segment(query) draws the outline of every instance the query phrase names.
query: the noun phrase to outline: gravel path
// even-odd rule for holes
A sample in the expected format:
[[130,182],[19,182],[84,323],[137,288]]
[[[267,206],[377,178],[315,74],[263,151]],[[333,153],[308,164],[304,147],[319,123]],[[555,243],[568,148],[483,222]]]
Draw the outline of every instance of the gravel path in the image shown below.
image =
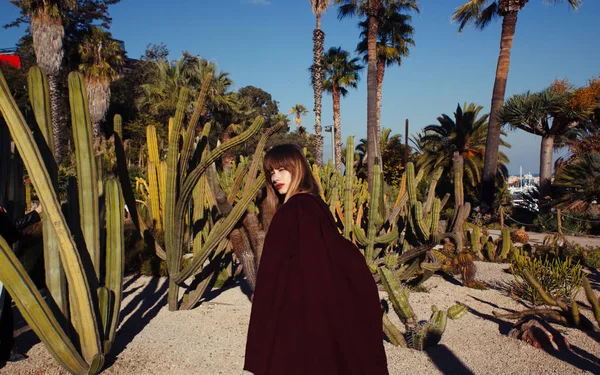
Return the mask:
[[[239,286],[214,293],[200,306],[191,311],[169,312],[166,305],[167,284],[164,279],[133,277],[126,280],[121,325],[107,365],[102,374],[133,374],[147,375],[186,374],[242,374],[245,341],[251,305]],[[462,287],[436,275],[425,283],[429,293],[411,293],[410,303],[420,319],[428,319],[432,303],[444,309],[456,302],[463,302],[471,311],[457,321],[450,320],[440,345],[422,352],[386,345],[390,374],[561,374],[600,373],[600,354],[599,335],[595,333],[589,335],[578,330],[558,327],[571,344],[572,353],[549,353],[505,336],[512,326],[510,322],[497,319],[492,315],[492,310],[520,309],[520,306],[498,289],[476,290]],[[10,363],[0,370],[0,374],[67,374],[55,362],[30,329],[20,321],[17,342],[20,350],[26,352],[29,358],[20,362]],[[477,279],[499,285],[513,277],[504,271],[508,265],[476,262],[478,268]]]

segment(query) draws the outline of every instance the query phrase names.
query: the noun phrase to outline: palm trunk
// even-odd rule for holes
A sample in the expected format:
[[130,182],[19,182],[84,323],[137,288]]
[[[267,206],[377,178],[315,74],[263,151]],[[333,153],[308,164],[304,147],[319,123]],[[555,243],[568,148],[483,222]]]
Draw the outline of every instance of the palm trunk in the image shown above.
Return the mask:
[[325,34],[320,28],[321,15],[317,15],[316,18],[317,26],[313,33],[314,75],[313,82],[314,94],[315,130],[315,160],[319,168],[322,164],[323,154],[323,142],[321,122],[321,114],[323,83],[323,75],[321,61],[323,53],[323,47]]
[[495,186],[500,138],[501,125],[497,118],[497,114],[504,101],[505,92],[510,63],[510,55],[514,37],[517,20],[518,11],[509,11],[504,15],[503,20],[499,55],[492,97],[486,147],[482,186],[482,194],[481,198],[482,202],[481,211],[487,214],[493,205],[495,192]]
[[63,58],[63,47],[64,29],[61,18],[49,15],[45,6],[44,9],[31,17],[31,31],[36,60],[37,64],[45,71],[48,81],[52,113],[51,117],[54,141],[55,146],[54,153],[57,164],[60,164],[62,159],[62,138],[66,127],[62,117],[61,104],[61,95],[58,89],[58,85],[60,70]]
[[381,137],[381,126],[380,122],[381,114],[382,87],[385,71],[385,64],[383,60],[378,60],[377,63],[377,118],[376,116],[377,121],[376,124],[378,137]]
[[297,113],[296,116],[295,120],[296,128],[296,133],[297,131],[298,133],[299,129],[301,122],[301,118],[299,113]]
[[104,119],[107,111],[110,99],[110,85],[108,82],[96,81],[86,79],[86,91],[89,105],[90,120],[92,124],[94,139],[99,140],[103,135],[103,131],[101,127],[101,123]]
[[340,110],[340,88],[334,84],[332,92],[333,110],[334,135],[335,158],[334,162],[336,170],[341,173],[341,167],[342,163],[341,158],[341,133]]
[[379,0],[371,1],[369,12],[368,45],[368,62],[367,85],[367,179],[370,193],[372,189],[373,181],[374,167],[376,160],[380,164],[379,142],[377,134],[377,69],[376,52],[378,21],[376,15],[380,5]]
[[60,165],[62,161],[63,139],[63,133],[65,130],[65,126],[63,126],[61,107],[61,95],[57,86],[58,78],[58,74],[47,74],[47,80],[48,80],[51,110],[51,116],[52,132],[54,140],[54,155],[57,165]]
[[542,138],[540,152],[540,204],[540,212],[544,213],[549,211],[550,205],[549,207],[551,192],[552,160],[554,145],[554,135],[544,135]]

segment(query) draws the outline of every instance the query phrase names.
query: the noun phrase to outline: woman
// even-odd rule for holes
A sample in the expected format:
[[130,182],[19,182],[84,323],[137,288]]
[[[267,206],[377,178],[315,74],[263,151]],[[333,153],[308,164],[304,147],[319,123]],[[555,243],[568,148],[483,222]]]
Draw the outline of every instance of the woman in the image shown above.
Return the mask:
[[321,200],[318,185],[301,150],[293,145],[280,145],[272,148],[265,156],[263,169],[270,180],[267,184],[267,203],[277,210],[269,227],[258,272],[249,327],[244,369],[258,375],[336,375],[373,375],[388,374],[385,352],[383,346],[382,311],[376,285],[363,257],[355,245],[341,236],[327,205]]

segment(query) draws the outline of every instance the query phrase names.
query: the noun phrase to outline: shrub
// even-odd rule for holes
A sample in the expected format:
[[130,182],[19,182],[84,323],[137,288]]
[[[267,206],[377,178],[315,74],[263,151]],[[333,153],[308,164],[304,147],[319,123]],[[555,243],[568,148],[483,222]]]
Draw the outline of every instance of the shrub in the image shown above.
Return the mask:
[[597,250],[590,251],[584,260],[585,264],[587,267],[597,269],[595,268],[600,268],[600,249],[595,249]]
[[510,269],[516,279],[509,286],[512,296],[517,299],[536,305],[544,304],[538,292],[522,277],[525,269],[538,280],[545,291],[553,298],[568,301],[579,293],[582,286],[582,280],[583,274],[581,266],[579,262],[575,262],[569,257],[564,260],[556,258],[552,259],[547,257],[543,259],[521,255],[517,255],[514,259]]

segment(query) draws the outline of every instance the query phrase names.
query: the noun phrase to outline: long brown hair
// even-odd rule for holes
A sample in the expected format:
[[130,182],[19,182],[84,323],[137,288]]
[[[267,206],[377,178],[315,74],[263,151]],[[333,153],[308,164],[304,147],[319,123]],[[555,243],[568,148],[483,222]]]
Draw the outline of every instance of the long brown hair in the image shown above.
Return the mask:
[[[282,144],[272,147],[266,154],[263,163],[263,167],[266,178],[266,186],[267,192],[266,203],[270,212],[273,212],[294,195],[298,193],[311,193],[316,195],[320,195],[320,191],[319,186],[312,173],[309,163],[300,148],[292,144]],[[271,172],[279,168],[283,168],[290,172],[291,176],[291,184],[285,197],[278,194],[270,180]]]

